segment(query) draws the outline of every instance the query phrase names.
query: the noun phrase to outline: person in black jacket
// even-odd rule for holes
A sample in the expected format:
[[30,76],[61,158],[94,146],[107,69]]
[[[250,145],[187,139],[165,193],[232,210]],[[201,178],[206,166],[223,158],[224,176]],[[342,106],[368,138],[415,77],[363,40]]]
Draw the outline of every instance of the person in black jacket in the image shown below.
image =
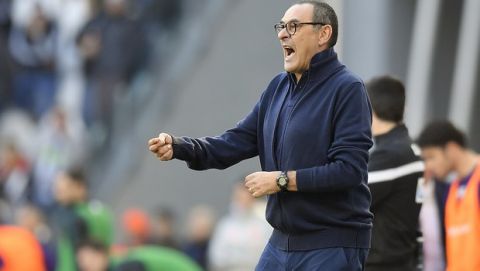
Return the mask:
[[424,165],[419,156],[418,148],[413,144],[406,127],[403,123],[403,118],[405,99],[405,90],[403,84],[398,80],[388,76],[373,78],[366,86],[373,108],[372,131],[374,138],[374,146],[370,152],[369,173],[369,185],[372,195],[371,211],[374,215],[372,237],[372,246],[367,260],[366,269],[370,271],[381,270],[387,270],[392,271],[396,270],[407,271],[416,269],[417,259],[418,243],[416,239],[418,230],[418,219],[420,207],[415,198],[418,180],[423,176]]

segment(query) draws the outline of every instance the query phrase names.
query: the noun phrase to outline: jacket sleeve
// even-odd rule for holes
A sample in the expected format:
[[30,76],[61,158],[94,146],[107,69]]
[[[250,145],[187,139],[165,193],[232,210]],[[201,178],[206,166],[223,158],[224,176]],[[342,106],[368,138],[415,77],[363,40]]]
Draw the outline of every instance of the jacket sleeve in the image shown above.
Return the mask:
[[310,168],[301,169],[297,170],[296,178],[298,191],[303,192],[330,192],[348,189],[359,185],[362,183],[367,184],[368,175],[367,172],[367,167],[369,155],[368,151],[372,145],[371,132],[371,107],[363,83],[357,82],[340,91],[335,102],[333,118],[331,119],[332,135],[331,145],[328,151],[327,157],[328,161],[326,164]]
[[173,158],[186,161],[189,168],[196,170],[203,170],[213,168],[220,169],[224,169],[233,165],[241,161],[258,155],[257,140],[257,127],[259,110],[261,99],[246,117],[238,123],[235,128],[229,130],[219,136],[198,138],[182,137],[173,137]]

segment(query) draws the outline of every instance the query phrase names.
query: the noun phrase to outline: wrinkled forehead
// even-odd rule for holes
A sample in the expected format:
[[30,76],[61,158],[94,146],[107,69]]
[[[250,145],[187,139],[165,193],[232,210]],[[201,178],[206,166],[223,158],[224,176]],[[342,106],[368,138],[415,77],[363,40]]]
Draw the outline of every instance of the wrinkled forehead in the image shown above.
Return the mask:
[[285,13],[281,20],[281,22],[299,21],[300,22],[309,22],[312,20],[313,16],[313,6],[310,4],[296,4],[292,6],[285,12]]

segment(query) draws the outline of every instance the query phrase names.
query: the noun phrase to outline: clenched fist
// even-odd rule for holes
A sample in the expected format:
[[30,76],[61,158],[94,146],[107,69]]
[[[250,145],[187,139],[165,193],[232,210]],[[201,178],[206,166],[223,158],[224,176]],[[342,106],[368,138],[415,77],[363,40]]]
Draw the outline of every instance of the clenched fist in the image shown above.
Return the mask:
[[167,161],[172,159],[173,155],[173,149],[172,145],[173,141],[172,137],[168,134],[164,133],[160,133],[158,137],[150,139],[148,142],[148,146],[150,151],[156,155],[159,160],[163,161]]

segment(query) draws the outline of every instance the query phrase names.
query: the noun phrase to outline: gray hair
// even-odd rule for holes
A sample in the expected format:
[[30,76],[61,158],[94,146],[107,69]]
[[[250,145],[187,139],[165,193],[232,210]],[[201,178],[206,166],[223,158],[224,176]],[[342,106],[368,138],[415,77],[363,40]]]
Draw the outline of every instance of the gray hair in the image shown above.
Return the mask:
[[297,4],[309,4],[313,6],[313,19],[312,17],[313,22],[319,22],[330,25],[332,28],[332,34],[328,43],[329,47],[333,47],[337,43],[338,35],[338,21],[337,16],[333,8],[329,4],[322,2],[311,0],[303,0],[296,3]]

